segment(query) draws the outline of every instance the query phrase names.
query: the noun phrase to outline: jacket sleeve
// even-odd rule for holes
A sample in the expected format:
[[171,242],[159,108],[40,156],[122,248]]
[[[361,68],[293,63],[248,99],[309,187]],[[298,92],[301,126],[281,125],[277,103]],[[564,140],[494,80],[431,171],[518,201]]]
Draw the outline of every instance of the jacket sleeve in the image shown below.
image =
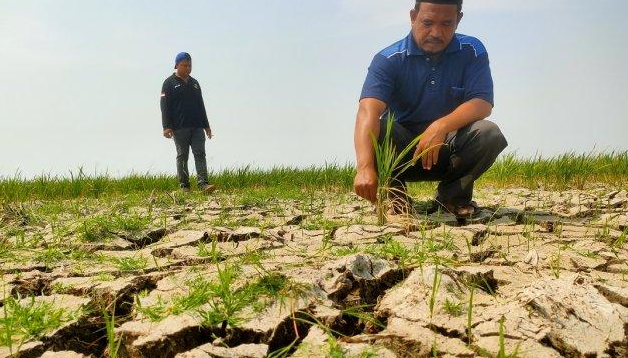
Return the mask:
[[200,83],[199,86],[200,95],[199,97],[200,105],[202,112],[204,128],[210,128],[206,111],[202,94],[202,90],[200,88]]
[[169,103],[171,100],[171,93],[169,84],[167,79],[162,86],[160,104],[162,115],[162,125],[163,129],[173,129],[171,120],[170,115],[170,108]]

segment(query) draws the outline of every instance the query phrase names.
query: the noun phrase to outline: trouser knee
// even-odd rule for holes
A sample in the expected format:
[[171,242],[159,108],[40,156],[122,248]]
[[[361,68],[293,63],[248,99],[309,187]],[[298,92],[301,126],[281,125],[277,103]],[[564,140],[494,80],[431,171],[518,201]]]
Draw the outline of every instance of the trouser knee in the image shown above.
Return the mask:
[[477,135],[477,139],[482,148],[489,152],[496,153],[498,154],[505,149],[508,145],[507,140],[496,123],[487,120],[483,120],[476,122],[478,132]]

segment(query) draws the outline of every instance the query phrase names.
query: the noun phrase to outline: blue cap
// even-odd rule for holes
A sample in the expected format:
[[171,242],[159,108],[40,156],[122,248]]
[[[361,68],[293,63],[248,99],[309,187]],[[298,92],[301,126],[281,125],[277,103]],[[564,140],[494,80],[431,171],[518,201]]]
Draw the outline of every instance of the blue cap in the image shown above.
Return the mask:
[[177,54],[175,60],[175,70],[179,62],[184,61],[184,60],[191,61],[191,57],[189,53],[185,52],[181,52]]

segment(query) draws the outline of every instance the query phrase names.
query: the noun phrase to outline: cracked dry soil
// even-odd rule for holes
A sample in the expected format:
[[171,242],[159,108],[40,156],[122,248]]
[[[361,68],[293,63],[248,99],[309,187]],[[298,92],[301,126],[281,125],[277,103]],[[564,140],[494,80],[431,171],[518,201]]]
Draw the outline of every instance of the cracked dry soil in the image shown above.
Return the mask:
[[[77,313],[52,330],[11,347],[0,347],[0,357],[91,357],[110,356],[103,321],[103,309],[115,314],[115,337],[120,341],[119,358],[284,357],[628,357],[628,253],[625,240],[628,229],[628,193],[599,186],[586,191],[477,190],[478,202],[484,208],[476,218],[461,223],[447,213],[421,214],[378,227],[373,209],[349,194],[306,200],[271,200],[253,204],[235,204],[233,198],[217,196],[209,201],[181,203],[153,208],[160,216],[140,236],[117,232],[101,240],[87,242],[78,235],[79,224],[66,220],[70,228],[57,242],[52,226],[21,223],[27,238],[40,238],[29,249],[32,257],[2,258],[3,304],[12,297],[27,305],[28,296]],[[230,311],[229,318],[210,320],[202,312],[216,312],[246,293],[262,277],[280,277],[279,294],[262,293]],[[45,251],[58,244],[67,252],[82,250],[84,258],[68,255],[54,262],[42,262],[40,253]],[[205,288],[220,281],[229,267],[234,273],[222,297]],[[9,225],[5,220],[4,240],[18,240],[7,233]],[[120,262],[141,262],[125,268]]]

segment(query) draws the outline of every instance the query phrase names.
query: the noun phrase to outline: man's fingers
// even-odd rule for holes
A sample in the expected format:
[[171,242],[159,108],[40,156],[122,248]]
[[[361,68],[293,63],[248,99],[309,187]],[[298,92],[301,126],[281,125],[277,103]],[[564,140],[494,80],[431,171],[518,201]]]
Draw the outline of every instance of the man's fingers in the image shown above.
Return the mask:
[[371,203],[375,203],[377,200],[377,195],[376,188],[370,187],[368,189],[368,199]]
[[425,149],[421,151],[422,157],[422,164],[424,169],[427,169],[428,163],[428,158],[430,154],[428,150],[428,152],[425,151],[430,149]]
[[354,190],[356,194],[360,197],[364,198],[364,195],[361,189],[361,186],[357,185],[355,187],[354,185]]
[[432,162],[434,166],[437,165],[439,155],[440,147],[441,146],[436,146],[432,151],[433,155],[432,156]]
[[429,170],[431,170],[432,166],[432,161],[433,163],[432,156],[433,150],[431,149],[427,149],[429,150],[426,154],[425,156],[426,160],[426,168]]

